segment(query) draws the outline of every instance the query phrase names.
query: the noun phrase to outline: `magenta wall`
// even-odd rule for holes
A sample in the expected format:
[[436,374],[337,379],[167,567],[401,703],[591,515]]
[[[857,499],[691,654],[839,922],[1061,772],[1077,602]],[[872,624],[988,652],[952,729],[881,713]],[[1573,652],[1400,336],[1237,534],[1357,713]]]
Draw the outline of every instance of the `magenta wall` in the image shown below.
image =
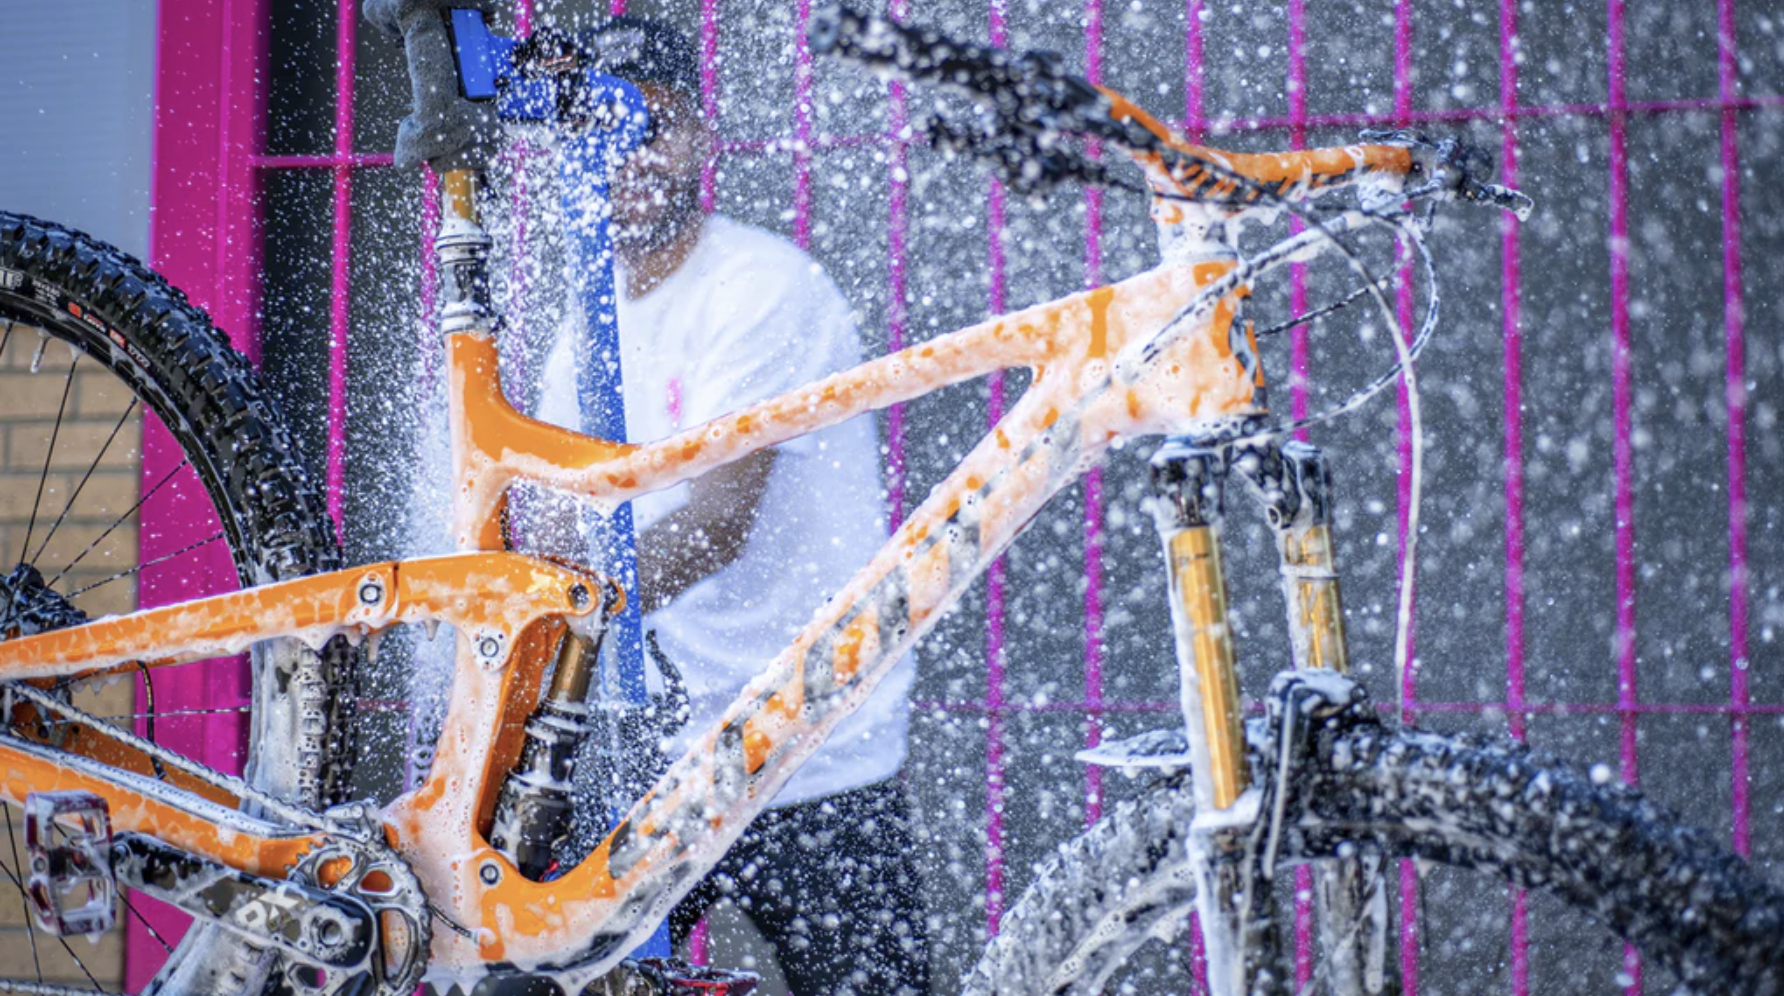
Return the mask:
[[[260,256],[252,156],[259,144],[263,103],[256,82],[264,41],[258,26],[265,18],[261,0],[161,0],[158,17],[150,247],[150,264],[207,311],[249,357],[258,357],[257,304]],[[237,708],[247,700],[245,664],[240,658],[211,661],[162,672],[156,679],[156,710],[206,710],[202,713],[156,724],[160,743],[226,771],[240,772],[247,726]],[[140,558],[145,564],[181,550],[217,531],[215,519],[192,512],[210,505],[190,470],[177,470],[183,458],[169,434],[151,419],[145,428],[142,480],[144,492],[161,485],[141,509]],[[236,587],[234,566],[222,543],[213,543],[143,570],[139,599],[144,607],[188,599]],[[126,943],[126,982],[132,992],[146,984],[165,958],[163,945],[150,934],[150,927],[171,942],[183,928],[184,918],[144,903],[145,918],[130,919]]]

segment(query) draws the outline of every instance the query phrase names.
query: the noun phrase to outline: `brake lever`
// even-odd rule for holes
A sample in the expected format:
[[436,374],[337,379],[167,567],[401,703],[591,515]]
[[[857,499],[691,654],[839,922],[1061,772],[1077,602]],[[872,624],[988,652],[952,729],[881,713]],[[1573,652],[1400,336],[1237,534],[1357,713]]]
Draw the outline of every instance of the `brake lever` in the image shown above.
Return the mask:
[[1474,183],[1460,191],[1463,198],[1472,202],[1509,211],[1521,222],[1527,221],[1534,209],[1534,199],[1518,190],[1497,183]]
[[1364,130],[1359,137],[1366,142],[1397,145],[1413,150],[1415,157],[1415,172],[1422,169],[1429,177],[1427,191],[1448,193],[1460,200],[1510,211],[1521,221],[1527,220],[1534,208],[1534,199],[1512,188],[1481,179],[1493,171],[1493,159],[1485,150],[1454,137],[1435,141],[1415,130],[1398,129],[1394,130]]

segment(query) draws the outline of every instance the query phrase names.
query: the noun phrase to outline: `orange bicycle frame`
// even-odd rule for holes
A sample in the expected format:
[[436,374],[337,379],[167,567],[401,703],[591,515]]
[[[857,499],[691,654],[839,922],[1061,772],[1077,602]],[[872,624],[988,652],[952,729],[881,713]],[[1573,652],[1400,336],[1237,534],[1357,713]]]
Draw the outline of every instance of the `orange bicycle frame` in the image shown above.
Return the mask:
[[[1215,251],[1182,254],[1141,276],[990,320],[872,361],[658,442],[635,446],[588,437],[526,417],[510,407],[501,389],[494,335],[478,328],[446,334],[453,454],[454,528],[461,554],[363,567],[147,611],[0,644],[0,681],[81,676],[142,662],[151,668],[238,650],[259,639],[374,632],[399,623],[443,620],[459,632],[452,691],[436,756],[425,782],[384,809],[385,835],[413,866],[432,904],[455,928],[433,932],[432,972],[451,977],[492,961],[601,971],[632,947],[741,832],[792,774],[1049,500],[1121,438],[1174,433],[1262,414],[1264,384],[1249,327],[1234,320],[1244,288],[1233,290],[1129,384],[1112,375],[1118,353],[1167,327],[1200,292],[1233,273],[1237,259],[1212,240]],[[503,551],[502,509],[509,487],[525,480],[608,507],[691,479],[765,448],[996,370],[1031,369],[1030,389],[856,575],[583,861],[548,882],[529,881],[487,839],[497,789],[514,762],[564,625],[592,622],[603,580],[568,567]],[[79,788],[107,799],[116,825],[257,874],[280,877],[318,837],[232,812],[226,798],[106,774],[148,767],[127,755],[70,759],[0,741],[0,794],[16,802],[32,791]],[[1405,171],[1404,149],[1354,147],[1253,159],[1242,167],[1313,188],[1322,177]],[[1167,198],[1154,202],[1161,225],[1215,226],[1217,210]],[[1170,171],[1142,159],[1155,186],[1172,192],[1203,180]],[[448,209],[472,221],[469,195],[448,197]],[[469,189],[465,177],[452,177],[448,190]]]

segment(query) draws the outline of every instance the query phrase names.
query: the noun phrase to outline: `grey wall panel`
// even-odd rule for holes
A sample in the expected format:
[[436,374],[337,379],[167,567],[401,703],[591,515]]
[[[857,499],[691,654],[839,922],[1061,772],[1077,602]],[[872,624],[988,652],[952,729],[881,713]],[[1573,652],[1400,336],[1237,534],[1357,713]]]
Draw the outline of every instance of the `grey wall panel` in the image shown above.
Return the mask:
[[0,208],[34,214],[85,230],[139,256],[146,254],[148,243],[156,29],[156,0],[61,0],[52,4],[7,0],[0,22]]

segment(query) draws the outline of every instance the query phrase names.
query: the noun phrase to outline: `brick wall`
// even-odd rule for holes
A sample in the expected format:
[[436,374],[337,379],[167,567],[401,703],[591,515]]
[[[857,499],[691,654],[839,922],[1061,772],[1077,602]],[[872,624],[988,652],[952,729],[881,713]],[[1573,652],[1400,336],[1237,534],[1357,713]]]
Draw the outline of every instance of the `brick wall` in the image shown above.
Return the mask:
[[[69,347],[22,326],[13,329],[0,350],[0,571],[18,563],[29,532],[32,561],[49,579],[79,557],[79,562],[53,587],[66,594],[96,584],[73,601],[90,616],[129,612],[136,607],[136,577],[129,574],[109,580],[136,566],[138,533],[134,507],[139,494],[141,418],[125,385],[89,357],[75,360]],[[13,855],[24,846],[18,810],[13,809],[10,840],[0,841],[0,862],[9,870],[0,877],[0,966],[5,976],[33,978],[40,964],[44,980],[86,986],[91,980],[114,989],[123,979],[122,925],[95,941],[76,937],[63,941],[30,928],[17,884],[9,878],[22,867]],[[76,692],[76,703],[100,716],[125,716],[133,711],[133,682],[122,680]],[[66,386],[66,408],[56,428]]]

